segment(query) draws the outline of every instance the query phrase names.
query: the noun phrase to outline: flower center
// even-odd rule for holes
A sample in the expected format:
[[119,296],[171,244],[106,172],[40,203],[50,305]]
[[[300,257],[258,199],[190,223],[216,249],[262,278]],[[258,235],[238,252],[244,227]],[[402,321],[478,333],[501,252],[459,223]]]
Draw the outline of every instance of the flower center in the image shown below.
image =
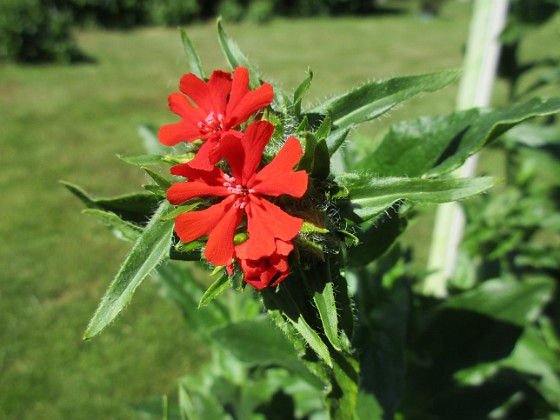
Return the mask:
[[234,194],[239,196],[238,200],[232,206],[237,209],[244,209],[248,201],[247,196],[249,194],[253,194],[255,191],[239,184],[237,184],[235,178],[226,174],[222,177],[227,181],[223,183],[223,186],[226,187],[231,194]]
[[210,112],[204,121],[200,121],[198,124],[198,128],[200,129],[202,133],[207,134],[213,134],[223,130],[223,126],[224,116],[221,114],[215,115],[214,112]]

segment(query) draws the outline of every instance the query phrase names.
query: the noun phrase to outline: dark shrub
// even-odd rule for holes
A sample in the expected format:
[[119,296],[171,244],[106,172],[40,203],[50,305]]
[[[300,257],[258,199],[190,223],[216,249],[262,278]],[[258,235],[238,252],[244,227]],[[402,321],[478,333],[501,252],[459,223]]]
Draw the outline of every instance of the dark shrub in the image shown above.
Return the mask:
[[0,59],[22,62],[72,62],[85,58],[78,49],[71,35],[70,29],[71,17],[69,13],[58,8],[53,2],[44,0],[1,0],[0,5]]

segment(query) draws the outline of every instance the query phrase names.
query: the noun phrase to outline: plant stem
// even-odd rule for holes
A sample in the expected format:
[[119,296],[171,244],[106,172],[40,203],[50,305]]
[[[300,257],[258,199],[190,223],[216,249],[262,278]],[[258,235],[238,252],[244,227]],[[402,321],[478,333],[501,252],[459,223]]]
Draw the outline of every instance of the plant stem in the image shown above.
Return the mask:
[[[457,111],[474,107],[484,107],[489,105],[495,78],[500,48],[498,37],[504,27],[508,8],[508,0],[475,0],[470,27],[464,64],[464,70],[460,85],[456,105]],[[427,270],[431,272],[426,278],[423,285],[423,292],[427,295],[442,297],[447,296],[447,281],[453,276],[458,256],[458,249],[464,230],[465,218],[462,208],[456,203],[449,203],[438,206]],[[466,177],[474,175],[478,158],[475,154],[457,171],[453,175],[459,177]]]

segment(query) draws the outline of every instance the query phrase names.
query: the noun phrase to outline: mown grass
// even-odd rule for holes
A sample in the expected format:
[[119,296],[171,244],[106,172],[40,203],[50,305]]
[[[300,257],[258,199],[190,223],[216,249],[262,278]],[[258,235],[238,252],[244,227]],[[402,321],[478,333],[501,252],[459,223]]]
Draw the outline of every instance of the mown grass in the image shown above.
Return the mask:
[[[174,305],[160,298],[156,288],[149,280],[142,285],[129,308],[105,333],[89,342],[81,341],[82,333],[99,300],[130,246],[117,240],[94,221],[80,214],[81,206],[58,182],[61,178],[78,184],[101,196],[137,190],[145,179],[140,170],[122,164],[114,155],[143,153],[135,128],[144,121],[158,125],[175,120],[167,108],[166,96],[177,88],[179,78],[186,70],[177,30],[149,28],[127,32],[78,32],[80,46],[98,61],[94,64],[34,67],[7,65],[0,66],[0,154],[2,205],[0,224],[1,293],[0,298],[0,418],[27,419],[83,418],[129,418],[135,414],[124,403],[140,401],[151,395],[174,393],[174,378],[194,370],[205,359],[204,348],[189,336]],[[468,29],[469,5],[454,2],[437,21],[420,21],[413,15],[288,21],[276,20],[266,26],[226,25],[227,30],[268,79],[291,90],[304,78],[308,66],[316,73],[308,104],[330,95],[340,93],[365,80],[460,67],[462,46]],[[451,112],[457,86],[415,99],[367,128],[363,135],[374,135],[395,120],[425,114]],[[187,28],[208,70],[226,67],[215,38],[213,22]]]

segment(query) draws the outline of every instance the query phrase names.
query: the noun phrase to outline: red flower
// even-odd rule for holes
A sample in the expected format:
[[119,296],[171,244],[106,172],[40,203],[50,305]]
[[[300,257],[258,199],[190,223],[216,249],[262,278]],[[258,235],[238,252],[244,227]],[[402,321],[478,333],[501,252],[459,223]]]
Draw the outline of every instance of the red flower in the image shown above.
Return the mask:
[[230,263],[234,255],[233,239],[237,228],[242,222],[243,215],[246,215],[249,238],[244,244],[244,258],[254,260],[272,256],[277,250],[276,239],[288,241],[295,237],[301,228],[303,220],[288,214],[262,196],[276,197],[286,194],[300,199],[307,190],[308,176],[305,171],[292,172],[302,155],[302,149],[298,140],[293,137],[289,138],[283,147],[270,163],[257,172],[265,146],[268,142],[274,130],[274,125],[264,121],[259,121],[248,126],[242,140],[234,136],[225,136],[221,141],[223,153],[231,169],[232,176],[225,173],[217,167],[208,172],[190,167],[188,163],[174,166],[170,173],[188,178],[188,182],[180,182],[171,186],[167,193],[168,200],[173,204],[179,204],[193,198],[206,196],[225,197],[222,201],[204,210],[184,213],[176,218],[175,229],[182,242],[189,242],[205,235],[209,236],[205,252],[206,259],[216,265],[225,265]]
[[249,80],[248,69],[238,66],[232,74],[220,71],[214,71],[209,80],[205,82],[192,73],[187,74],[182,77],[180,83],[180,89],[182,93],[176,92],[170,95],[168,100],[171,111],[180,116],[183,120],[173,124],[165,125],[160,128],[158,136],[161,143],[168,146],[173,146],[182,141],[192,142],[202,138],[205,142],[193,160],[188,164],[197,169],[211,170],[213,165],[222,157],[219,149],[220,139],[225,135],[230,134],[240,137],[241,133],[233,129],[249,119],[251,115],[272,102],[273,98],[273,89],[269,84],[265,83],[253,91],[248,90]]
[[[274,286],[278,284],[288,276],[289,272],[289,265],[287,259],[294,247],[292,243],[276,239],[276,249],[272,255],[268,257],[264,257],[257,260],[246,258],[245,243],[235,247],[235,251],[238,264],[243,273],[244,280],[259,290],[269,286]],[[228,273],[232,275],[233,267],[231,264],[228,268]]]

